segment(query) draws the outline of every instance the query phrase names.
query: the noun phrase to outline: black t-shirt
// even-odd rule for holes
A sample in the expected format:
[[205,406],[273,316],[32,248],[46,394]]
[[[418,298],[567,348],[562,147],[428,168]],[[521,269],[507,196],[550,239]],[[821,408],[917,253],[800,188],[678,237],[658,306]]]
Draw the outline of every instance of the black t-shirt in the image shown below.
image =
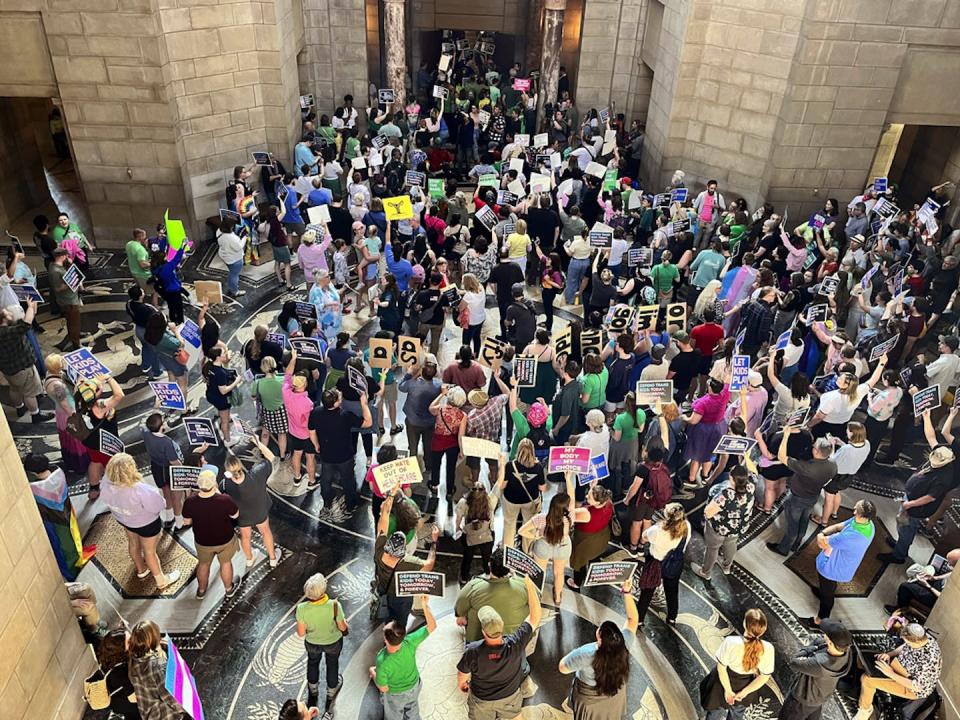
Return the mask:
[[672,254],[673,262],[679,262],[685,252],[693,250],[693,238],[690,233],[684,232],[672,237],[668,242],[668,248]]
[[934,514],[943,499],[954,487],[954,471],[949,465],[936,469],[932,469],[923,473],[914,473],[908,480],[905,487],[905,492],[908,500],[915,500],[926,495],[932,496],[934,500],[924,505],[910,508],[907,512],[910,517],[917,518],[927,518]]
[[592,280],[592,287],[589,300],[589,304],[594,307],[607,308],[612,300],[616,297],[617,288],[614,283],[604,284],[600,278],[599,273],[594,273]]
[[310,414],[308,422],[308,429],[316,432],[320,447],[320,457],[322,462],[335,464],[346,462],[356,455],[356,440],[351,437],[351,432],[359,429],[363,422],[361,418],[352,413],[344,412],[340,409],[328,410],[319,405]]
[[491,645],[482,640],[468,643],[457,666],[459,672],[471,674],[470,686],[471,692],[477,699],[486,701],[503,699],[516,692],[523,680],[522,666],[524,659],[524,649],[532,634],[533,630],[529,622],[524,621],[514,633],[504,636],[501,645]]
[[208,354],[210,350],[216,346],[220,339],[220,325],[214,320],[208,317],[201,330],[201,345],[204,355]]
[[781,242],[780,237],[772,234],[769,234],[762,237],[758,243],[758,249],[764,247],[765,251],[763,255],[763,259],[771,259],[774,250]]
[[626,394],[631,388],[629,381],[636,362],[634,355],[630,354],[627,358],[623,358],[617,355],[608,367],[608,381],[606,389],[606,401],[614,403],[619,403],[623,401]]
[[429,325],[442,325],[444,321],[444,308],[447,304],[446,300],[443,296],[441,290],[433,288],[429,288],[419,292],[416,297],[415,302],[421,313],[420,322]]
[[259,374],[263,371],[260,366],[264,357],[273,357],[276,361],[278,369],[282,367],[283,348],[278,344],[268,340],[264,340],[260,345],[260,354],[257,358],[253,358],[251,353],[253,342],[248,342],[244,348],[244,355],[247,367],[255,374]]
[[670,363],[670,370],[675,373],[673,377],[674,386],[676,390],[687,390],[694,378],[698,375],[702,362],[702,355],[698,349],[694,349],[690,351],[682,351],[673,358]]
[[136,326],[144,329],[150,316],[157,312],[157,309],[149,303],[135,302],[131,300],[126,303],[126,310]]
[[331,219],[328,228],[332,238],[347,241],[351,236],[353,219],[348,209],[334,205],[328,205],[329,213]]
[[538,240],[542,250],[546,252],[554,246],[554,233],[560,226],[560,221],[558,216],[553,210],[544,208],[529,208],[527,215],[528,235]]
[[545,482],[543,466],[536,462],[533,466],[525,466],[516,461],[506,464],[504,476],[507,482],[503,492],[504,499],[514,504],[525,504],[537,499],[540,492],[539,487]]
[[508,306],[512,301],[512,284],[525,282],[523,272],[516,263],[510,262],[499,262],[492,270],[488,281],[496,285],[496,297],[498,306],[503,307]]
[[185,500],[183,507],[183,518],[191,519],[194,533],[195,544],[211,547],[219,546],[228,543],[234,536],[234,520],[230,517],[239,513],[238,507],[229,495],[220,493],[207,497],[195,495]]

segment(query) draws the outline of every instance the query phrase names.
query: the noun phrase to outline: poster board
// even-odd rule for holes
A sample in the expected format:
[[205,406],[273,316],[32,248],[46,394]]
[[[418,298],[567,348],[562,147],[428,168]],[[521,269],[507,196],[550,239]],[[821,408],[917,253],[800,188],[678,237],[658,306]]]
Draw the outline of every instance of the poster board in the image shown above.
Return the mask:
[[370,367],[384,370],[390,368],[393,363],[392,359],[393,353],[393,340],[384,338],[371,338],[369,341],[369,358],[368,360]]

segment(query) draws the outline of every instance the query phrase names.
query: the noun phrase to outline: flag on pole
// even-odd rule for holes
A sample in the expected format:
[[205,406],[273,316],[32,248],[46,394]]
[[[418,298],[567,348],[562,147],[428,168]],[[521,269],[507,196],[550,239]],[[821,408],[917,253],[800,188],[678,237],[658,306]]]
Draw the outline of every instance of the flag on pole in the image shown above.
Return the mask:
[[203,720],[204,716],[199,696],[194,679],[186,662],[180,654],[172,640],[168,636],[167,641],[167,662],[165,682],[165,687],[172,696],[194,720]]

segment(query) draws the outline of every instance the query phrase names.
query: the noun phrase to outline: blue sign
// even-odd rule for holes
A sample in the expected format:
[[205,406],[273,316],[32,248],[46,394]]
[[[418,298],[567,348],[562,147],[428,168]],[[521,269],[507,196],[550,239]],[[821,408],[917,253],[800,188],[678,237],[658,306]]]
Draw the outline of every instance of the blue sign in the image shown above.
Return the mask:
[[72,291],[77,292],[85,277],[77,265],[72,264],[63,275],[63,281]]
[[735,354],[739,354],[742,344],[745,338],[746,333],[746,329],[743,329],[737,336],[735,343]]
[[179,331],[181,338],[187,343],[198,349],[201,347],[201,332],[199,326],[193,321],[189,319],[185,319]]
[[605,454],[601,454],[591,458],[590,472],[579,474],[578,479],[578,484],[582,486],[609,477],[609,471]]
[[788,329],[781,334],[778,338],[774,350],[785,350],[788,346],[790,342],[792,331]]
[[671,202],[677,202],[682,203],[686,202],[688,195],[688,188],[677,188],[671,191]]
[[874,191],[878,193],[885,193],[888,188],[888,177],[876,177],[874,180]]
[[268,332],[265,339],[269,341],[279,345],[285,349],[289,349],[288,337],[282,333],[278,333]]
[[11,283],[10,287],[19,301],[24,302],[31,300],[35,301],[42,304],[44,301],[42,296],[33,285],[27,284],[17,284]]
[[160,407],[172,409],[181,411],[186,409],[186,403],[182,392],[178,384],[174,382],[150,382],[149,385],[160,402]]
[[732,359],[732,374],[730,386],[730,393],[738,392],[747,385],[747,381],[750,370],[750,357],[746,355],[734,355]]
[[184,427],[186,431],[189,443],[194,446],[198,446],[207,443],[211,445],[220,445],[211,418],[199,417],[184,418]]
[[86,348],[82,348],[63,356],[63,360],[69,370],[72,374],[74,378],[81,378],[94,379],[99,375],[110,376],[110,372],[108,368],[94,356],[92,352]]

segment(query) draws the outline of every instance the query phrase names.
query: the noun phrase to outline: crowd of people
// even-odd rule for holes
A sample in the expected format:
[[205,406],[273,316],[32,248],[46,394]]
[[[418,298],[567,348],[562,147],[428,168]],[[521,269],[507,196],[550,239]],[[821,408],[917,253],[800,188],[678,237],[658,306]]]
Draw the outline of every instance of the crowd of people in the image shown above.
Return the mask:
[[[169,431],[198,408],[150,414],[142,431],[153,482],[143,477],[131,455],[104,453],[100,433],[118,434],[124,390],[110,377],[73,379],[60,354],[39,355],[34,301],[21,305],[9,285],[25,282],[22,253],[11,251],[0,289],[0,366],[18,414],[45,423],[36,397],[54,399],[64,470],[86,475],[91,490],[124,528],[137,574],[163,589],[180,578],[161,567],[155,548],[162,529],[192,526],[198,559],[197,598],[208,592],[214,558],[227,596],[238,590],[231,560],[239,547],[250,567],[255,527],[276,566],[267,479],[289,461],[295,488],[322,495],[322,519],[347,518],[369,497],[375,531],[371,618],[383,624],[383,647],[370,670],[388,720],[417,718],[417,648],[436,627],[429,598],[398,596],[394,572],[434,569],[441,529],[462,552],[455,612],[466,643],[456,671],[472,719],[517,717],[528,689],[543,603],[561,605],[565,593],[582,591],[589,566],[619,545],[639,566],[621,589],[626,624],[603,622],[593,643],[570,650],[557,671],[575,675],[570,706],[580,720],[620,720],[626,711],[629,652],[661,587],[667,625],[677,623],[681,574],[693,534],[703,533],[705,553],[690,569],[708,583],[730,572],[747,529],[774,512],[785,518],[779,540],[767,543],[771,563],[799,551],[816,525],[819,609],[807,622],[812,642],[787,662],[795,680],[779,717],[812,719],[856,660],[850,632],[831,616],[838,584],[853,581],[876,536],[877,502],[862,497],[847,511],[842,499],[863,469],[917,464],[903,450],[915,439],[930,449],[907,481],[897,513],[897,537],[881,562],[905,565],[917,532],[935,536],[960,486],[954,395],[960,376],[960,344],[953,309],[959,285],[960,233],[945,223],[945,184],[916,199],[873,183],[844,203],[832,198],[806,218],[791,218],[768,202],[754,209],[713,180],[675,173],[668,187],[640,181],[644,128],[602,108],[580,117],[563,83],[537,123],[538,83],[477,53],[461,57],[446,74],[420,68],[412,93],[358,110],[348,95],[330,118],[303,111],[303,134],[288,171],[280,160],[236,171],[226,191],[226,216],[214,240],[228,272],[226,295],[239,299],[242,266],[272,254],[280,287],[290,293],[272,325],[258,325],[240,352],[227,346],[205,305],[197,318],[202,340],[200,368],[220,442],[182,449]],[[144,375],[188,387],[182,250],[169,252],[161,225],[153,238],[138,228],[126,248],[132,282],[127,307],[140,348]],[[888,609],[903,616],[898,644],[862,676],[857,720],[870,718],[877,690],[908,700],[911,713],[934,695],[942,663],[939,646],[915,613],[932,606],[958,557],[956,550],[941,569],[915,574]],[[308,698],[284,703],[280,720],[329,711],[342,684],[338,661],[348,627],[344,608],[318,573],[307,580],[295,620],[306,647]],[[709,718],[742,717],[775,671],[764,612],[753,607],[717,651],[717,667],[702,684],[700,703]],[[51,280],[50,300],[68,323],[64,350],[78,347],[80,296],[63,283],[63,268],[83,261],[84,244],[63,216],[54,229],[38,217],[38,242]],[[567,444],[605,458],[608,474],[586,482],[550,469],[550,449]],[[126,652],[138,699],[159,643],[142,627],[126,651],[114,642],[101,652],[115,666]],[[400,434],[422,470],[425,498],[409,484],[383,492],[374,470],[401,457]],[[245,396],[256,401],[259,428],[248,439],[264,460],[246,469],[232,449],[243,440],[233,419]],[[385,367],[342,322],[352,312],[394,350]],[[506,548],[518,548],[533,558],[548,579],[542,589],[508,568]],[[195,492],[172,488],[170,467],[202,467]],[[702,528],[673,497],[682,491],[704,501]],[[497,457],[476,457],[467,448],[473,438],[504,448]],[[297,338],[314,338],[317,353],[307,356],[289,344]],[[461,342],[452,361],[440,363],[441,342]],[[667,393],[651,400],[645,383],[672,382]],[[428,528],[442,491],[448,517]],[[405,357],[401,338],[418,338],[423,350]],[[171,717],[167,697],[146,694],[167,709],[147,717]],[[936,386],[937,402],[914,408]],[[320,663],[325,663],[326,696],[321,698]]]

